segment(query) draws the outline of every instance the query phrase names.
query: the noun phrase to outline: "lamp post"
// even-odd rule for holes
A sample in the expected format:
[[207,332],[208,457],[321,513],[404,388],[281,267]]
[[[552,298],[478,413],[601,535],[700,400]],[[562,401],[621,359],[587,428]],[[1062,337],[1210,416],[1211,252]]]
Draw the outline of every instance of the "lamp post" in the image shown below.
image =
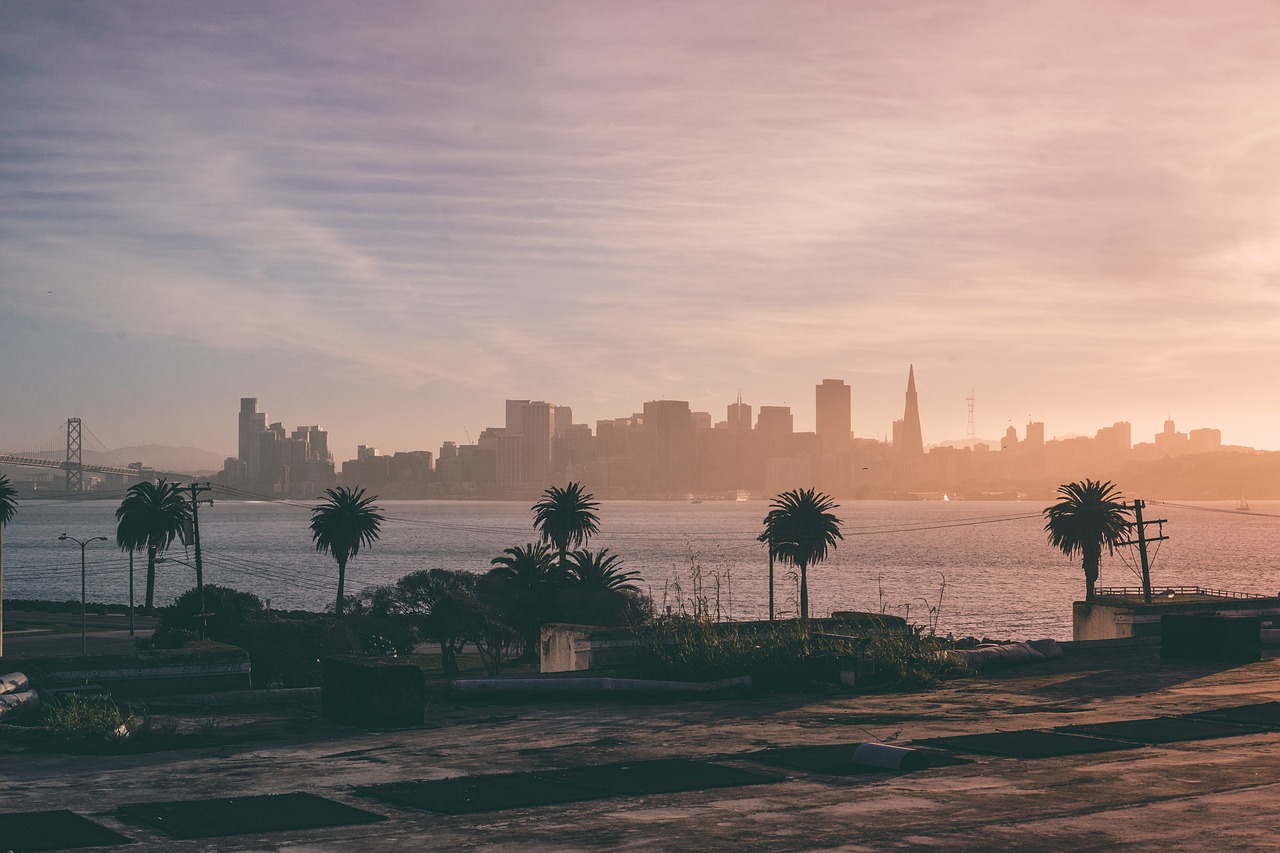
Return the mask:
[[82,609],[82,656],[87,657],[87,621],[86,614],[87,610],[86,597],[86,573],[85,550],[88,544],[95,541],[108,541],[108,537],[104,536],[93,537],[83,541],[64,533],[58,537],[59,541],[72,541],[80,546],[81,554],[81,567],[82,593],[81,597]]

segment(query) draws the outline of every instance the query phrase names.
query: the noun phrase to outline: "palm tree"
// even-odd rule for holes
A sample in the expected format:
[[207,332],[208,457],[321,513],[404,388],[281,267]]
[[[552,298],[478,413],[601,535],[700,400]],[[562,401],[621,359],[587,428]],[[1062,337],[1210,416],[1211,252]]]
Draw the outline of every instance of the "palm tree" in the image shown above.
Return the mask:
[[531,508],[534,513],[534,527],[539,530],[542,541],[550,544],[557,550],[559,566],[566,569],[566,555],[570,547],[580,548],[586,545],[590,537],[598,532],[599,520],[595,512],[600,507],[591,494],[585,494],[579,483],[570,482],[565,488],[551,487],[545,490],[541,499]]
[[782,562],[796,565],[800,576],[800,607],[802,620],[808,618],[807,568],[824,560],[829,549],[835,549],[837,539],[844,539],[840,529],[842,521],[830,512],[839,506],[830,496],[810,488],[793,490],[781,493],[772,501],[770,510],[763,521],[764,531],[757,540],[767,543],[771,556]]
[[587,550],[579,550],[571,553],[569,569],[569,581],[572,586],[585,591],[638,591],[635,581],[640,577],[639,572],[621,569],[621,556],[609,553],[609,549],[605,548],[593,553]]
[[357,555],[361,545],[371,545],[380,538],[380,527],[384,517],[374,502],[378,496],[364,497],[364,488],[339,486],[335,489],[325,489],[327,501],[312,508],[310,527],[317,552],[331,554],[338,564],[338,584],[335,613],[340,616],[343,610],[346,566],[349,559]]
[[512,590],[519,599],[516,603],[518,625],[524,638],[524,657],[530,660],[538,655],[541,627],[550,609],[552,597],[557,589],[563,585],[564,574],[545,545],[541,543],[530,543],[520,546],[504,549],[503,555],[492,559],[488,577],[499,581]]
[[1109,554],[1121,543],[1132,525],[1129,517],[1130,509],[1120,500],[1122,496],[1115,485],[1109,481],[1104,483],[1087,479],[1063,485],[1058,488],[1059,502],[1042,511],[1047,523],[1044,528],[1051,545],[1059,549],[1069,558],[1081,556],[1086,583],[1086,601],[1094,598],[1102,548],[1105,544]]
[[147,552],[147,565],[145,603],[145,612],[152,612],[154,604],[155,568],[157,554],[167,549],[191,517],[191,506],[179,485],[161,479],[155,482],[142,482],[130,487],[115,514],[117,521],[116,543],[122,551],[133,552],[145,548]]
[[560,578],[557,567],[544,543],[529,543],[525,545],[504,549],[503,555],[492,559],[490,564],[496,567],[489,572],[491,576],[498,577],[531,593],[542,592],[546,587],[558,585]]
[[3,530],[17,513],[17,490],[4,475],[0,474],[0,657],[3,657]]

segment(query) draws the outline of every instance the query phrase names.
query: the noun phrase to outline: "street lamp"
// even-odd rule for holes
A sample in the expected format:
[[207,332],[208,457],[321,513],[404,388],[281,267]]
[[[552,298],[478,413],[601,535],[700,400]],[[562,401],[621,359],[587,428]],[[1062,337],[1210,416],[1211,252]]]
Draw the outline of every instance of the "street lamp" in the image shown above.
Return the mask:
[[108,537],[104,536],[93,537],[83,541],[64,533],[58,537],[59,541],[72,541],[79,545],[81,550],[82,610],[82,656],[87,658],[86,581],[85,558],[85,549],[88,544],[95,541],[108,541]]

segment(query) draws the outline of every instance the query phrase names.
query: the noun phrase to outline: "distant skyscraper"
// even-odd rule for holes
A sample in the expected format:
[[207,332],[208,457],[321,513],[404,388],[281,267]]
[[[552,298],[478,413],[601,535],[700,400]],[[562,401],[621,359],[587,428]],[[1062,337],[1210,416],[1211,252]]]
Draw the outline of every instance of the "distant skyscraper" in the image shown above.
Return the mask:
[[901,456],[912,458],[923,456],[924,452],[913,364],[909,368],[908,384],[905,397],[905,407],[902,422],[900,445],[897,449]]
[[238,426],[238,457],[246,466],[247,475],[250,480],[256,479],[260,474],[260,455],[261,435],[267,428],[266,413],[257,413],[257,398],[241,398]]
[[567,407],[559,407],[544,401],[506,400],[506,435],[519,437],[514,452],[518,456],[519,482],[523,484],[545,485],[551,474],[554,455],[554,438],[556,434],[557,416],[562,421],[572,421],[572,411]]
[[758,415],[756,429],[763,433],[780,436],[791,435],[793,431],[793,417],[789,406],[761,406]]
[[816,402],[816,430],[824,453],[841,453],[847,451],[851,440],[851,389],[844,381],[833,379],[825,379],[815,388]]
[[727,406],[727,423],[729,431],[738,432],[750,432],[752,428],[752,406],[743,403],[741,393],[739,393],[736,402]]

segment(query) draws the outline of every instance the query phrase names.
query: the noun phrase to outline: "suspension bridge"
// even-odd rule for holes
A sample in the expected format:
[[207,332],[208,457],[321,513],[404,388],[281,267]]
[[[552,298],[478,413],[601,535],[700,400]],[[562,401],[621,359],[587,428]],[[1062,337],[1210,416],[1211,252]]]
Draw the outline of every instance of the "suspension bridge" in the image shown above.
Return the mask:
[[[95,452],[108,458],[108,463],[84,463],[83,435],[87,430],[79,417],[67,418],[65,430],[65,454],[62,447],[56,450],[46,447],[31,448],[10,452],[0,452],[0,465],[12,465],[37,468],[59,469],[65,473],[65,493],[70,494],[85,492],[85,474],[113,475],[124,478],[126,482],[149,480],[156,477],[181,478],[188,475],[172,472],[159,472],[139,462],[123,464],[98,442],[98,448]],[[60,426],[55,434],[60,441],[62,436]],[[89,432],[90,437],[96,442],[96,438]]]

